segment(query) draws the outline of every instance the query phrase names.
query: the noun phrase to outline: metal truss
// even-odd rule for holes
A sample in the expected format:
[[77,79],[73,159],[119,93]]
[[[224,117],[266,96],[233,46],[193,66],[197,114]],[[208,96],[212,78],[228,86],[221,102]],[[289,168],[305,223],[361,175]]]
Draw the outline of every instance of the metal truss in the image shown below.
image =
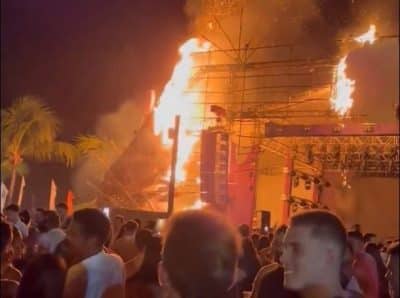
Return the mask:
[[366,176],[399,176],[399,158],[400,154],[399,143],[399,136],[361,136],[357,137],[301,137],[279,138],[267,139],[263,143],[266,149],[282,156],[290,153],[294,154],[296,160],[306,169],[314,169],[314,172],[331,171],[351,171],[359,175]]

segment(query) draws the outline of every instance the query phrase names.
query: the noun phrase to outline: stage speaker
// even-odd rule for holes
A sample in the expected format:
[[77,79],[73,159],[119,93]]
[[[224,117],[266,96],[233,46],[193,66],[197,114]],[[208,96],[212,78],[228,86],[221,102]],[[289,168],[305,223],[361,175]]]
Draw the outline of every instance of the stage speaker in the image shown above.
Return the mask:
[[227,202],[228,196],[228,178],[229,144],[229,137],[228,133],[215,131],[203,130],[201,136],[200,170],[200,196],[202,201],[220,206],[224,206]]

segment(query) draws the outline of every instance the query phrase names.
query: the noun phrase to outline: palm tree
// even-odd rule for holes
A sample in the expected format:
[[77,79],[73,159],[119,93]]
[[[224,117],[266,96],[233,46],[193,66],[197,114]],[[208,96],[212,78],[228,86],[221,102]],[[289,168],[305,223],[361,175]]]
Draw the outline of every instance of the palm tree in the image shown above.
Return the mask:
[[79,135],[75,140],[75,145],[79,153],[80,157],[89,158],[93,158],[101,165],[104,170],[106,170],[110,167],[112,162],[114,158],[122,153],[122,149],[114,141],[102,138],[95,135]]
[[41,162],[48,161],[54,161],[63,163],[69,167],[73,165],[76,159],[78,153],[74,145],[66,142],[62,142],[57,140],[60,129],[60,122],[54,111],[43,103],[40,98],[32,96],[25,96],[16,100],[10,107],[1,110],[1,161],[2,169],[8,169],[11,174],[9,190],[9,199],[12,201],[17,173],[21,171],[25,166],[27,161],[37,161]]

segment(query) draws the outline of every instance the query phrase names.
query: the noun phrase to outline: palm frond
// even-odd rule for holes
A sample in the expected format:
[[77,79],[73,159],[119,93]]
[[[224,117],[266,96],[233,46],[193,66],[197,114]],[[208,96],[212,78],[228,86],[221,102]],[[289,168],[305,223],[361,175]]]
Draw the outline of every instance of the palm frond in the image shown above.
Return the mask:
[[121,152],[121,149],[116,145],[114,141],[102,138],[95,135],[79,135],[75,140],[75,145],[80,153],[84,155],[87,155],[91,153],[101,154],[105,154],[110,153],[117,154]]
[[1,127],[2,133],[2,141],[5,141],[10,150],[16,151],[28,145],[52,142],[58,135],[60,128],[60,122],[53,110],[44,104],[40,98],[31,96],[26,96],[16,100],[10,107],[2,111]]
[[65,142],[55,141],[51,143],[41,143],[34,147],[28,148],[27,147],[24,153],[24,157],[30,159],[41,162],[45,162],[52,161],[63,163],[68,167],[73,167],[79,155],[77,148],[72,144]]
[[[10,161],[6,159],[7,160],[2,160],[1,165],[1,177],[3,181],[11,177],[13,166],[10,162]],[[18,164],[16,168],[16,173],[21,176],[26,176],[28,175],[30,170],[28,165],[26,162],[22,162]]]

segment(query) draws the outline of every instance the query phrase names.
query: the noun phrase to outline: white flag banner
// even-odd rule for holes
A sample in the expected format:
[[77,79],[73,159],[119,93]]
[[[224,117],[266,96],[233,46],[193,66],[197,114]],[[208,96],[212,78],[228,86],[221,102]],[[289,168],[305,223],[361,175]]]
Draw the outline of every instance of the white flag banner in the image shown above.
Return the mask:
[[57,187],[54,181],[54,179],[52,179],[51,182],[50,192],[49,205],[49,210],[55,210],[55,202],[57,190]]
[[21,206],[22,202],[23,195],[25,186],[26,185],[24,176],[22,176],[21,181],[19,193],[18,200],[17,204],[19,205],[17,206]]
[[4,206],[5,208],[6,197],[7,199],[8,190],[6,186],[2,181],[1,183],[1,211],[2,213]]

